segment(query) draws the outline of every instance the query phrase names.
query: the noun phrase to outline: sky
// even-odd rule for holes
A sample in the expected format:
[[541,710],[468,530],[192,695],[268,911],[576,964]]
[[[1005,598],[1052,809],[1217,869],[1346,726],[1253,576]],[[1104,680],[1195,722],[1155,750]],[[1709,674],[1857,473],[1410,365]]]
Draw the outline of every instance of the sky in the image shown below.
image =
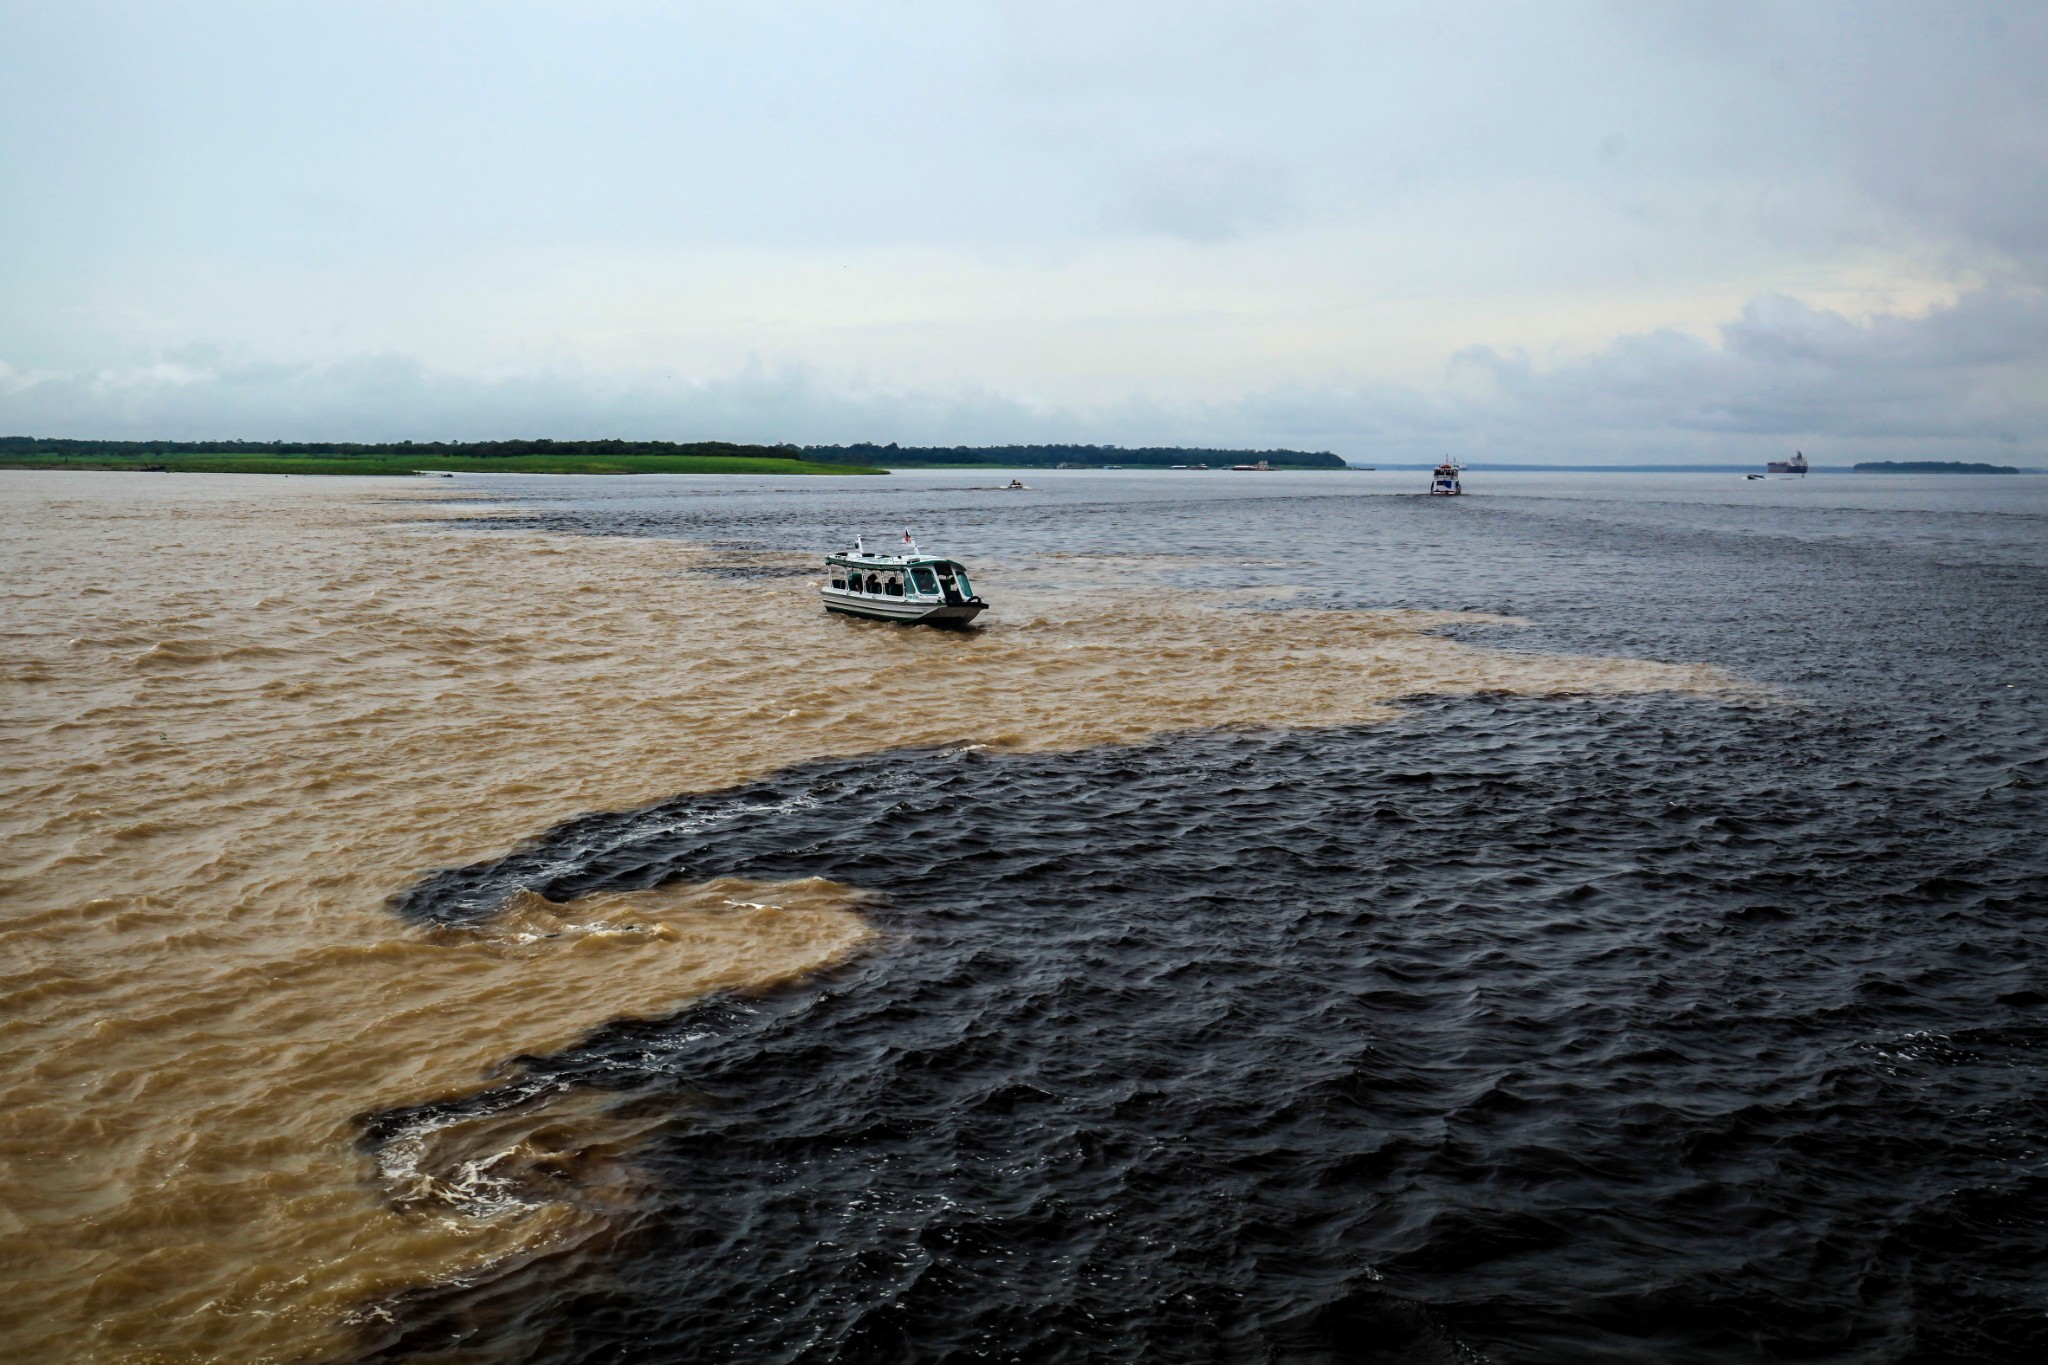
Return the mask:
[[1061,441],[1330,449],[1354,461],[1747,462],[1803,450],[1814,460],[1965,459],[2048,466],[2048,4],[1943,3],[1359,3],[772,3],[121,2],[0,0],[0,435],[380,441],[522,437],[955,444]]

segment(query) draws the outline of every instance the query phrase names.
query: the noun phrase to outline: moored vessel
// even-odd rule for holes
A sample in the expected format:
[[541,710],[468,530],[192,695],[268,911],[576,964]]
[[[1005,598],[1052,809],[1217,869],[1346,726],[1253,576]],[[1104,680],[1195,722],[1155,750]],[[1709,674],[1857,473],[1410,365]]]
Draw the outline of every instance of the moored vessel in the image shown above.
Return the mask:
[[827,580],[821,592],[827,611],[906,624],[964,626],[988,606],[974,591],[964,566],[952,560],[924,554],[907,530],[898,553],[868,552],[861,537],[852,549],[826,556]]

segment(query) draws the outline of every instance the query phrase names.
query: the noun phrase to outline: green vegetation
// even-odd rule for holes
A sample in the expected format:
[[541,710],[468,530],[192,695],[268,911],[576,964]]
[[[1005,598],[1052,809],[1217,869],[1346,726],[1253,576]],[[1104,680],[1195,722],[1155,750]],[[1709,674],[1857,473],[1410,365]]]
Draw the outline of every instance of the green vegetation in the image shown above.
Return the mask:
[[685,473],[760,474],[880,474],[885,470],[859,464],[807,462],[797,447],[742,445],[720,442],[532,441],[359,444],[345,443],[109,441],[0,437],[0,468],[326,475],[409,475],[424,471],[486,473],[613,474]]
[[1854,472],[1923,474],[2016,474],[2022,471],[2014,467],[1979,463],[1947,461],[1916,461],[1902,462],[1883,461],[1879,462],[1859,462],[1853,466]]
[[899,467],[927,466],[1048,468],[1063,465],[1093,469],[1115,464],[1130,468],[1155,468],[1199,464],[1218,469],[1265,460],[1275,469],[1346,469],[1346,462],[1332,453],[1285,450],[1240,450],[1164,447],[1130,448],[1090,445],[1038,445],[931,447],[899,446],[893,442],[884,446],[864,442],[846,446],[805,446],[804,458],[821,463],[877,465]]
[[438,459],[279,457],[210,454],[132,459],[103,456],[73,458],[0,454],[0,468],[368,476],[407,476],[423,472],[582,474],[879,474],[887,471],[856,466],[825,466],[792,459],[671,456],[627,456],[605,459],[586,457],[442,457]]
[[888,467],[1102,467],[1117,464],[1131,469],[1197,465],[1220,469],[1264,460],[1274,469],[1346,469],[1346,463],[1331,452],[1164,447],[1122,448],[1111,445],[1041,445],[922,447],[860,443],[848,446],[752,445],[716,442],[510,440],[483,442],[401,442],[395,443],[106,441],[0,436],[0,468],[67,469],[329,475],[406,475],[424,471],[583,474],[687,473],[770,474],[880,474]]

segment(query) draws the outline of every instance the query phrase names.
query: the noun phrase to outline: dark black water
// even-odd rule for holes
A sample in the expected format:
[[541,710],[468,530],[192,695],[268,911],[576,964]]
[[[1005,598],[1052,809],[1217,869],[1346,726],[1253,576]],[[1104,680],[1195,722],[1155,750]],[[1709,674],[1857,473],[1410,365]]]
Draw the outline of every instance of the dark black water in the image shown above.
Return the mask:
[[786,550],[911,519],[962,557],[1088,551],[1147,557],[1157,578],[1299,587],[1310,604],[1507,609],[1533,624],[1493,643],[1712,662],[1778,691],[1783,701],[1415,699],[1395,724],[1316,733],[1198,734],[1065,755],[927,751],[812,764],[747,787],[569,823],[501,862],[425,876],[398,909],[441,920],[486,914],[518,885],[560,898],[710,876],[827,877],[878,891],[879,947],[824,981],[603,1033],[531,1073],[613,1092],[663,1118],[642,1206],[602,1256],[408,1304],[395,1356],[482,1345],[542,1360],[2015,1361],[2048,1358],[2048,801],[2048,490],[1817,479],[1729,490],[1720,480],[1508,479],[1455,505],[1392,495],[1393,481],[1304,476],[1255,488],[1039,475],[1037,503],[922,481],[753,492],[688,484],[496,490],[535,524]]

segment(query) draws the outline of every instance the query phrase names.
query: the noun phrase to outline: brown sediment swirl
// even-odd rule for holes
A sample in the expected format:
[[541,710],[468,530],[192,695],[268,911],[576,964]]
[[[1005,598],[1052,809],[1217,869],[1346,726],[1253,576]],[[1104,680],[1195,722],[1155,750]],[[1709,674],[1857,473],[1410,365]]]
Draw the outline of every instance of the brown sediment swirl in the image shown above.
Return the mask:
[[361,1114],[468,1094],[503,1078],[510,1058],[562,1048],[610,1019],[665,1015],[711,993],[762,989],[842,961],[869,937],[853,887],[712,882],[554,905],[526,895],[471,932],[405,926],[385,903],[424,869],[482,859],[571,815],[747,781],[800,760],[950,742],[1051,749],[1138,741],[1164,732],[1218,726],[1328,726],[1386,719],[1396,698],[1425,693],[1726,692],[1733,683],[1712,668],[1478,648],[1433,634],[1456,614],[1237,609],[1196,593],[1036,587],[1021,566],[977,565],[997,606],[981,631],[949,635],[827,617],[801,577],[735,583],[691,572],[709,553],[681,542],[445,531],[416,485],[369,481],[29,473],[0,475],[0,741],[0,1339],[12,1360],[299,1360],[347,1349],[351,1316],[384,1297],[576,1242],[611,1216],[604,1199],[557,1198],[521,1173],[628,1150],[640,1120],[567,1096],[370,1151]]

